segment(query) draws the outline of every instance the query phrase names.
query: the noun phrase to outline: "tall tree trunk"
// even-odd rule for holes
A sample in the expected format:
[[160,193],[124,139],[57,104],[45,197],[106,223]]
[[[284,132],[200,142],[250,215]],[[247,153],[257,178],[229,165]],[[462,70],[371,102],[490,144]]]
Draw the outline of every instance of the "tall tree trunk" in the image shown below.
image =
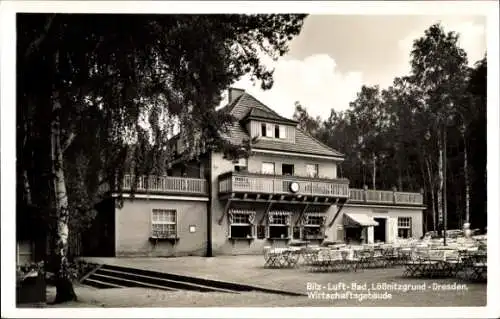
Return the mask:
[[465,192],[465,223],[470,223],[470,187],[469,183],[468,164],[468,159],[467,142],[465,136],[465,131],[463,135],[464,145],[464,170]]
[[398,188],[401,192],[403,190],[403,186],[402,171],[402,165],[401,160],[399,154],[398,157]]
[[436,209],[435,205],[436,201],[435,196],[435,186],[434,181],[432,177],[431,169],[429,161],[430,160],[426,157],[425,162],[426,160],[427,173],[429,181],[431,197],[432,204],[433,230],[436,231],[436,220],[437,218],[436,213]]
[[[426,187],[425,175],[426,177],[424,166],[424,162],[420,157],[419,161],[420,173],[422,178],[423,184],[423,197],[425,201],[428,197],[428,189],[431,189],[431,186],[429,182],[429,188]],[[428,226],[429,221],[428,214],[429,216],[429,211],[428,208],[425,212],[424,230],[424,234],[428,231],[429,225]],[[424,154],[424,160],[425,158],[425,152]]]
[[52,172],[52,180],[54,185],[55,199],[55,207],[57,215],[56,242],[55,248],[56,266],[56,296],[55,303],[60,303],[68,301],[73,301],[77,299],[73,286],[69,266],[68,256],[69,214],[69,209],[67,192],[65,182],[65,178],[63,166],[63,149],[61,141],[61,130],[59,113],[61,109],[58,93],[55,92],[52,99],[53,107],[53,119],[51,123],[51,150]]
[[373,162],[373,171],[372,182],[373,188],[375,191],[376,187],[376,157],[375,153],[372,154]]
[[438,223],[439,227],[442,227],[443,221],[443,188],[444,184],[443,171],[443,153],[441,129],[438,132],[438,150],[439,154],[438,169],[438,192],[437,196],[438,214]]
[[442,169],[443,191],[443,213],[444,225],[443,223],[444,231],[443,242],[446,247],[447,242],[446,241],[446,237],[448,218],[448,212],[447,207],[448,203],[447,196],[447,172],[448,168],[447,159],[447,131],[446,124],[443,128],[443,137],[442,156],[444,161]]

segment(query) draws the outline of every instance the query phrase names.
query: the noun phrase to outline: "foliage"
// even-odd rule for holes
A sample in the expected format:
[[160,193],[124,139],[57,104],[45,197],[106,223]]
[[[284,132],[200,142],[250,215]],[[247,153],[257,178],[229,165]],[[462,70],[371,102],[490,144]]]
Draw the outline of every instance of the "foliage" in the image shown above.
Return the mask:
[[[486,57],[477,63],[473,69],[467,67],[467,54],[458,45],[459,35],[453,32],[446,33],[440,24],[429,26],[422,36],[414,41],[411,63],[411,71],[409,75],[395,78],[392,85],[387,88],[363,86],[346,111],[339,112],[332,109],[329,118],[323,121],[308,115],[306,107],[297,102],[294,118],[298,120],[301,127],[323,142],[346,155],[346,160],[339,168],[339,174],[350,179],[350,187],[359,188],[371,184],[373,177],[373,166],[376,166],[375,187],[381,189],[390,189],[395,186],[399,189],[407,191],[419,191],[424,188],[425,202],[429,212],[426,228],[432,228],[431,210],[434,198],[431,194],[437,194],[438,178],[438,141],[440,125],[447,124],[448,200],[448,213],[449,227],[461,228],[464,216],[465,186],[463,163],[464,145],[468,147],[471,187],[471,223],[482,228],[486,223]],[[465,124],[465,144],[460,131]]]
[[[130,172],[138,177],[144,174],[162,174],[172,159],[173,151],[168,139],[181,130],[183,142],[190,141],[188,148],[190,157],[196,157],[204,150],[219,146],[240,157],[235,145],[224,143],[222,136],[232,117],[223,112],[215,112],[222,91],[245,74],[250,74],[255,81],[260,80],[262,88],[269,89],[273,83],[273,70],[267,69],[261,61],[262,55],[276,59],[287,52],[289,41],[300,32],[305,15],[244,15],[234,14],[212,15],[36,14],[19,14],[17,18],[17,145],[17,178],[25,183],[18,183],[19,215],[23,214],[27,207],[33,207],[48,227],[49,234],[57,234],[59,263],[63,264],[66,226],[72,231],[85,229],[95,215],[95,205],[102,200],[106,190],[112,189],[121,194],[123,175]],[[58,280],[58,297],[61,291],[72,292],[69,273],[63,281]],[[61,162],[52,153],[55,144],[60,146]],[[68,205],[60,205],[60,198],[68,198]],[[71,217],[66,221],[66,211]]]

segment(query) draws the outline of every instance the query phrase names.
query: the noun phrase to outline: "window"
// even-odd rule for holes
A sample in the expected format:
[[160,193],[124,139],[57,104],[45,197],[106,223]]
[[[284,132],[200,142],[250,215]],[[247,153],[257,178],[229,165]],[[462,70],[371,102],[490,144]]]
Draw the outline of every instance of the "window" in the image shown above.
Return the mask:
[[294,165],[292,164],[282,164],[282,175],[294,175]]
[[268,137],[272,138],[274,136],[273,131],[273,125],[265,123],[262,123],[261,126],[261,135],[264,137]]
[[276,138],[280,138],[280,127],[279,125],[275,125],[275,133],[274,137]]
[[286,126],[280,126],[280,131],[279,138],[284,139],[286,138]]
[[319,213],[310,213],[305,215],[304,225],[304,234],[303,232],[304,239],[309,240],[321,239],[325,237],[324,236],[322,230],[322,226],[324,222],[324,215]]
[[262,123],[261,126],[261,135],[265,137],[267,133],[267,128],[265,123]]
[[253,223],[255,216],[255,212],[250,211],[238,210],[234,210],[229,213],[229,238],[253,238]]
[[274,175],[275,173],[275,164],[270,162],[263,162],[262,165],[262,169],[261,169],[263,174],[269,174]]
[[269,231],[269,238],[274,239],[288,239],[290,235],[289,233],[290,227],[290,213],[286,212],[275,211],[269,213],[269,225],[268,223]]
[[398,231],[398,237],[403,238],[409,238],[412,236],[411,233],[411,217],[398,217],[398,223],[397,221]]
[[264,137],[280,139],[285,139],[286,137],[286,126],[267,123],[261,123],[261,133],[260,135]]
[[177,214],[175,210],[159,209],[152,209],[152,238],[173,238],[177,237]]
[[318,177],[318,164],[307,164],[306,166],[306,170],[307,176],[312,177]]

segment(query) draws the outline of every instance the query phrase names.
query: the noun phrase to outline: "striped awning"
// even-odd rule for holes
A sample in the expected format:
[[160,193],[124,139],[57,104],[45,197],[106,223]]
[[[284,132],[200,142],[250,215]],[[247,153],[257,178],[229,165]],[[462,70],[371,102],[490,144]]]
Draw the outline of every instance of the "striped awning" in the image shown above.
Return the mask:
[[230,209],[228,213],[229,217],[229,222],[232,223],[233,221],[233,216],[236,215],[244,215],[248,216],[248,222],[251,224],[253,224],[255,220],[256,212],[257,211],[245,209]]
[[270,217],[271,215],[274,216],[288,216],[292,214],[290,211],[270,211],[269,213]]
[[[303,216],[302,221],[303,225],[321,225],[325,223],[326,219],[326,214],[322,212],[305,212]],[[312,219],[309,218],[311,217],[319,217],[322,219],[321,220],[320,224],[317,224],[317,218],[316,220]]]
[[371,217],[365,214],[359,213],[345,213],[344,216],[345,219],[344,224],[351,225],[353,224],[364,227],[371,226],[378,226],[378,222],[377,222]]
[[275,222],[275,217],[280,216],[285,216],[285,224],[288,225],[290,224],[291,220],[291,218],[290,218],[292,214],[290,211],[270,211],[268,215],[268,220],[270,224],[274,224]]
[[230,209],[229,213],[232,214],[246,214],[251,215],[249,214],[254,214],[257,213],[253,210],[243,209]]
[[327,215],[323,212],[305,212],[304,214],[305,216],[318,217],[323,217],[323,218]]

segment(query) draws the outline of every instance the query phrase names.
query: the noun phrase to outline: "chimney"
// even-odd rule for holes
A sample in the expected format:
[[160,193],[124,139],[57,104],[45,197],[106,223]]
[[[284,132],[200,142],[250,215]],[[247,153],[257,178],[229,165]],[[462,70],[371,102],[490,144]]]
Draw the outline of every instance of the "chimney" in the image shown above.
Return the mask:
[[229,88],[228,93],[228,103],[230,104],[240,96],[245,93],[245,90],[236,88]]

